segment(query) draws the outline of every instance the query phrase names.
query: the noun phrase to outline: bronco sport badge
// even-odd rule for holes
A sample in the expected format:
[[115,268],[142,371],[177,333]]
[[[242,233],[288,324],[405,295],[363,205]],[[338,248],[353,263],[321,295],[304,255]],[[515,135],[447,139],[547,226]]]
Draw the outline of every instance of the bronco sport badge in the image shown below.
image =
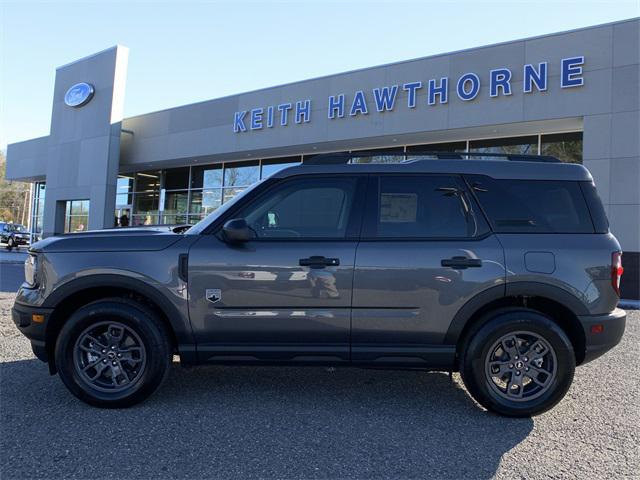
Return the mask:
[[211,302],[212,303],[216,303],[221,300],[221,290],[219,289],[206,289],[205,295],[207,300]]

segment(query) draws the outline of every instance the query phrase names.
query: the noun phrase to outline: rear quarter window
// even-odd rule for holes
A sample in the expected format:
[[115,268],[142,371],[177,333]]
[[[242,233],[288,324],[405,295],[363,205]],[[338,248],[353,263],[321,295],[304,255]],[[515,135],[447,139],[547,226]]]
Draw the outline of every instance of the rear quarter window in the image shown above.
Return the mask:
[[580,182],[580,186],[583,194],[588,206],[596,233],[608,233],[609,229],[609,224],[604,207],[593,182]]
[[594,233],[594,227],[589,210],[579,182],[575,181],[515,180],[510,179],[498,180],[486,176],[471,175],[465,177],[485,213],[494,231],[500,233]]

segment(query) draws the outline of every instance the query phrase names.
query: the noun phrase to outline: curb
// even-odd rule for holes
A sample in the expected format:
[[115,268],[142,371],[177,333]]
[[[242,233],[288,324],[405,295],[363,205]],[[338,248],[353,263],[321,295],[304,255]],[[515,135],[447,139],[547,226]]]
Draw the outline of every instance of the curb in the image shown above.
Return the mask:
[[626,310],[640,310],[640,300],[629,300],[621,299],[618,306]]

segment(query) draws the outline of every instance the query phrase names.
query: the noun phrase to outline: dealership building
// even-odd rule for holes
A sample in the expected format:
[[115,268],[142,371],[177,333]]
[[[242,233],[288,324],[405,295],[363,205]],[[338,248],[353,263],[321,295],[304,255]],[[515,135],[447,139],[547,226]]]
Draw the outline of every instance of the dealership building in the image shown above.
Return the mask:
[[384,156],[390,152],[444,151],[554,155],[566,162],[581,163],[591,171],[615,233],[624,251],[623,297],[639,299],[638,272],[640,245],[640,176],[639,21],[635,19],[389,64],[258,90],[123,119],[128,50],[120,45],[57,68],[49,136],[8,145],[7,179],[33,182],[30,229],[36,234],[45,236],[72,231],[110,227],[120,223],[134,225],[195,223],[251,184],[281,168],[325,152],[378,150],[380,155],[363,161],[396,161],[403,156]]

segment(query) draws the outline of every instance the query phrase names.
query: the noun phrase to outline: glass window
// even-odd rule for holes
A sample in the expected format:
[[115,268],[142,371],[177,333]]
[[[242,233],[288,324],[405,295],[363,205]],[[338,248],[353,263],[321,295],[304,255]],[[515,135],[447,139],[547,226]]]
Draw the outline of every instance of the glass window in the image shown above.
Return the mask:
[[131,224],[131,208],[127,206],[123,207],[116,207],[114,214],[114,227],[129,227]]
[[[182,191],[169,191],[165,192],[165,196],[163,216],[166,217],[174,217],[179,214],[187,215],[188,199],[188,190]],[[161,223],[176,223],[174,222],[170,222],[164,221]],[[186,216],[184,222],[186,222]]]
[[459,142],[453,142],[441,143],[418,145],[414,145],[406,147],[407,158],[412,158],[416,153],[432,151],[431,152],[466,152],[466,141],[461,141]]
[[302,158],[298,157],[287,157],[289,158],[271,159],[262,161],[262,167],[261,178],[265,178],[283,169],[300,164]]
[[165,170],[164,189],[169,190],[185,189],[189,188],[189,167],[182,168],[177,168]]
[[88,230],[89,200],[71,200],[66,202],[65,215],[65,233],[79,232]]
[[271,191],[238,214],[238,218],[242,216],[255,231],[258,238],[344,238],[346,235],[349,218],[356,191],[356,178],[339,178],[329,179],[315,178],[313,179],[303,179],[287,182]]
[[[469,141],[469,152],[487,153],[510,154],[538,154],[538,135],[534,135],[523,137],[515,137],[481,140]],[[478,157],[470,157],[473,158],[480,158]]]
[[42,232],[43,224],[44,205],[45,199],[46,185],[42,181],[35,184],[31,224],[31,232],[36,235],[34,240],[38,238]]
[[496,180],[487,176],[471,175],[467,178],[496,232],[513,233],[593,233],[594,229],[588,208],[578,182],[566,181],[512,180]]
[[200,221],[205,218],[205,215],[189,215],[187,219],[187,223],[193,225],[194,225]]
[[144,193],[137,193],[135,196],[135,200],[134,213],[142,215],[153,215],[158,213],[159,192],[146,192]]
[[116,201],[116,206],[126,206],[132,204],[132,196],[131,194],[133,190],[133,176],[128,176],[120,175],[117,180]]
[[213,188],[222,186],[222,165],[209,165],[207,166],[200,166],[192,168],[191,188]]
[[609,224],[605,209],[593,182],[583,182],[585,181],[579,183],[589,210],[594,226],[596,233],[608,233],[609,229]]
[[583,132],[573,132],[567,133],[548,135],[542,135],[541,140],[541,155],[546,155],[553,156],[567,163],[582,163],[583,141]]
[[75,200],[67,202],[70,207],[70,215],[88,215],[89,207],[89,200]]
[[224,186],[227,187],[233,186],[244,187],[251,185],[259,180],[260,172],[258,162],[243,162],[245,163],[225,164],[224,171]]
[[205,216],[217,209],[222,203],[222,189],[209,189],[211,190],[192,191],[191,198],[191,203],[189,211],[190,214],[195,214]]
[[147,214],[136,214],[132,215],[131,224],[133,226],[154,225],[158,223],[157,215]]
[[146,172],[142,172],[136,173],[135,178],[135,188],[137,192],[145,191],[158,190],[160,189],[160,185],[161,171],[148,171]]
[[461,181],[454,176],[418,176],[390,175],[380,177],[378,181],[378,191],[376,197],[376,205],[371,211],[374,217],[370,213],[366,235],[381,238],[408,238],[469,237],[483,233],[487,229],[478,225],[468,196]]
[[186,224],[188,218],[186,214],[183,215],[167,214],[166,213],[162,215],[161,222],[162,224],[171,225],[179,225]]
[[[350,163],[398,163],[404,161],[404,147],[394,147],[392,148],[370,150],[364,150],[367,152],[373,152],[377,155],[359,157],[355,156],[351,158]],[[359,153],[356,151],[351,153],[355,154]],[[387,154],[393,154],[395,155],[384,155]]]
[[225,188],[223,191],[223,203],[225,203],[229,201],[242,191],[246,189],[244,188]]

